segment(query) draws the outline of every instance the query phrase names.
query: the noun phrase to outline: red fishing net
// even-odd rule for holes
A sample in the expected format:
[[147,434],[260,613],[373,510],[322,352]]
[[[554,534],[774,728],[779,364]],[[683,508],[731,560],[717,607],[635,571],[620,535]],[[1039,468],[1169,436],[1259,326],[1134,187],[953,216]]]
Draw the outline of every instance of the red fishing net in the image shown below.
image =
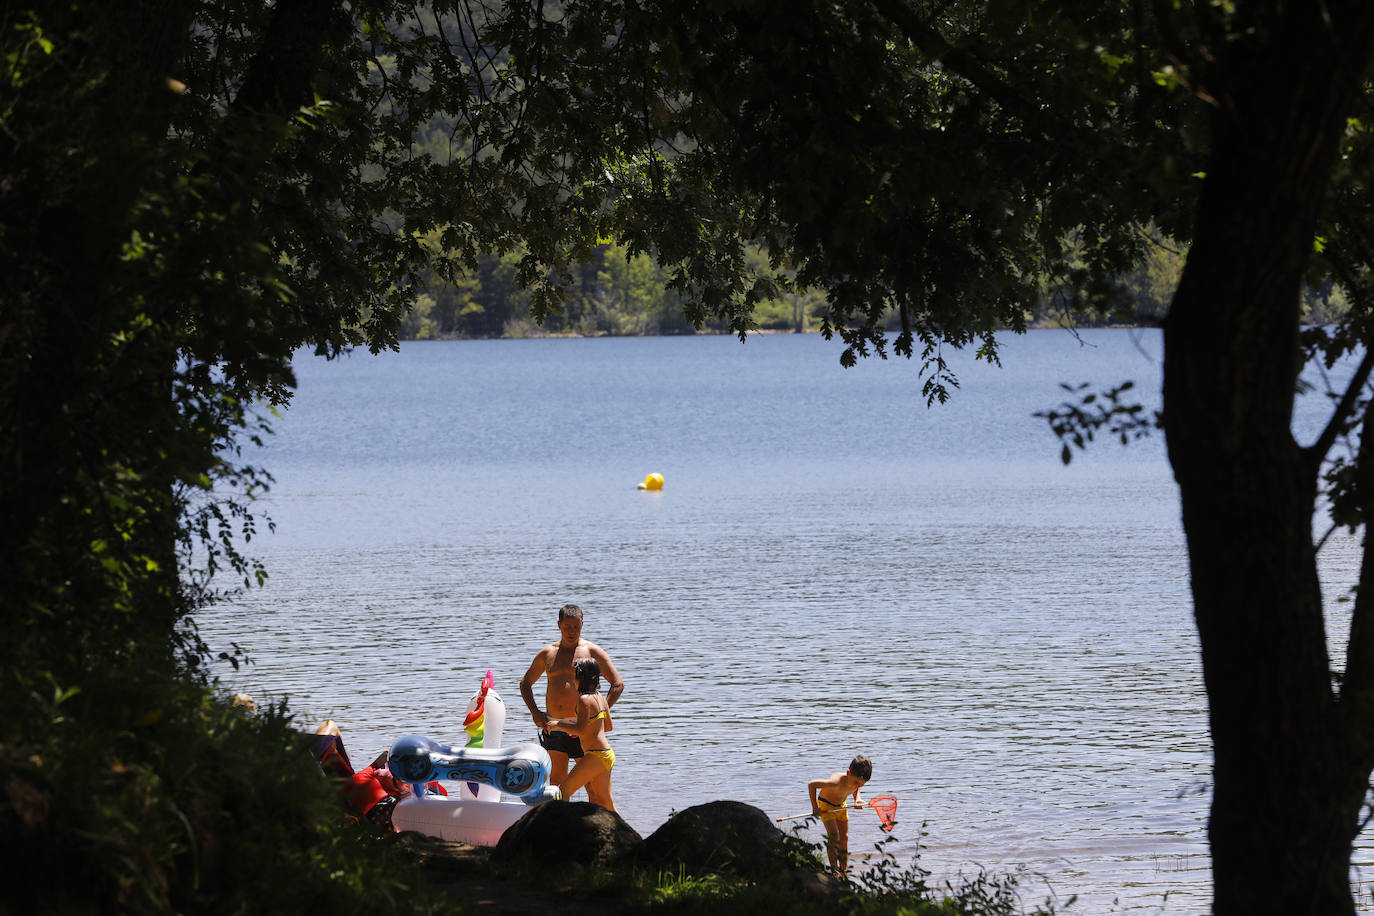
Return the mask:
[[880,819],[881,828],[887,832],[891,832],[896,825],[897,799],[892,795],[879,795],[868,800],[867,805],[876,811]]

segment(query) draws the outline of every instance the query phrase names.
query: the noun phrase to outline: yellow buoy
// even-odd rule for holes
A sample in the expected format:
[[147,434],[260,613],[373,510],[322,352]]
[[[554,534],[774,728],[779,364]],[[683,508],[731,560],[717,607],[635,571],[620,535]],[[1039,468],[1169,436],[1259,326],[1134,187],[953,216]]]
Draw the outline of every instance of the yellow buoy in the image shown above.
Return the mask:
[[637,485],[637,489],[652,490],[660,490],[663,488],[664,480],[663,476],[656,472],[647,475],[643,481]]

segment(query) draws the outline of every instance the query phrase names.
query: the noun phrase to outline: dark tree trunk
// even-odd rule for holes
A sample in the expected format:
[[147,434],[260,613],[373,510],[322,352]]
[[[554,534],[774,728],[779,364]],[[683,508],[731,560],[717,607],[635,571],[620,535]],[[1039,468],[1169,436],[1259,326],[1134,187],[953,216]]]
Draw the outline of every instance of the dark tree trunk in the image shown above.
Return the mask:
[[1165,419],[1170,457],[1180,489],[1196,616],[1201,642],[1214,751],[1214,793],[1209,824],[1216,916],[1355,912],[1347,868],[1369,765],[1352,748],[1331,680],[1311,525],[1317,490],[1318,458],[1302,449],[1289,431],[1298,364],[1299,291],[1330,171],[1368,50],[1374,7],[1353,4],[1294,4],[1270,16],[1258,16],[1254,32],[1221,50],[1202,88],[1216,100],[1212,151],[1193,244],[1165,331]]

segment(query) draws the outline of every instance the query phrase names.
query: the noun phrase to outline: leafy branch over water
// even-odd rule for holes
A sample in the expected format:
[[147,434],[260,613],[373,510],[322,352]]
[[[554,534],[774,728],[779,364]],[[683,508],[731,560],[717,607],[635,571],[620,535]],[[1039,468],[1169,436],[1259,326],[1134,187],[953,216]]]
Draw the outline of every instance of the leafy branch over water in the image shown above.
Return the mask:
[[1161,411],[1148,412],[1141,404],[1126,400],[1123,396],[1134,389],[1134,382],[1128,380],[1112,388],[1091,392],[1092,384],[1087,382],[1076,385],[1061,383],[1060,387],[1072,396],[1078,396],[1077,401],[1065,401],[1055,408],[1035,412],[1034,416],[1044,418],[1057,438],[1062,442],[1061,459],[1066,466],[1071,463],[1073,452],[1071,446],[1084,450],[1097,434],[1104,431],[1123,445],[1149,436],[1163,426]]

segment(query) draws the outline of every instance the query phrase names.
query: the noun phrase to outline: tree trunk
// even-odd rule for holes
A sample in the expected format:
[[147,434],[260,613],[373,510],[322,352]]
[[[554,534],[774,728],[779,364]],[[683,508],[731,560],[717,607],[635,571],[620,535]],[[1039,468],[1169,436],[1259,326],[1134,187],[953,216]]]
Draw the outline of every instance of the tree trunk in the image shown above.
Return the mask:
[[1212,148],[1194,241],[1165,329],[1165,419],[1170,459],[1179,485],[1214,746],[1214,791],[1209,826],[1216,916],[1355,912],[1348,876],[1350,850],[1368,771],[1346,742],[1331,681],[1311,525],[1317,490],[1317,464],[1293,439],[1290,428],[1298,361],[1299,293],[1320,206],[1370,39],[1372,12],[1365,4],[1295,4],[1266,25],[1220,51],[1203,89],[1216,100]]

